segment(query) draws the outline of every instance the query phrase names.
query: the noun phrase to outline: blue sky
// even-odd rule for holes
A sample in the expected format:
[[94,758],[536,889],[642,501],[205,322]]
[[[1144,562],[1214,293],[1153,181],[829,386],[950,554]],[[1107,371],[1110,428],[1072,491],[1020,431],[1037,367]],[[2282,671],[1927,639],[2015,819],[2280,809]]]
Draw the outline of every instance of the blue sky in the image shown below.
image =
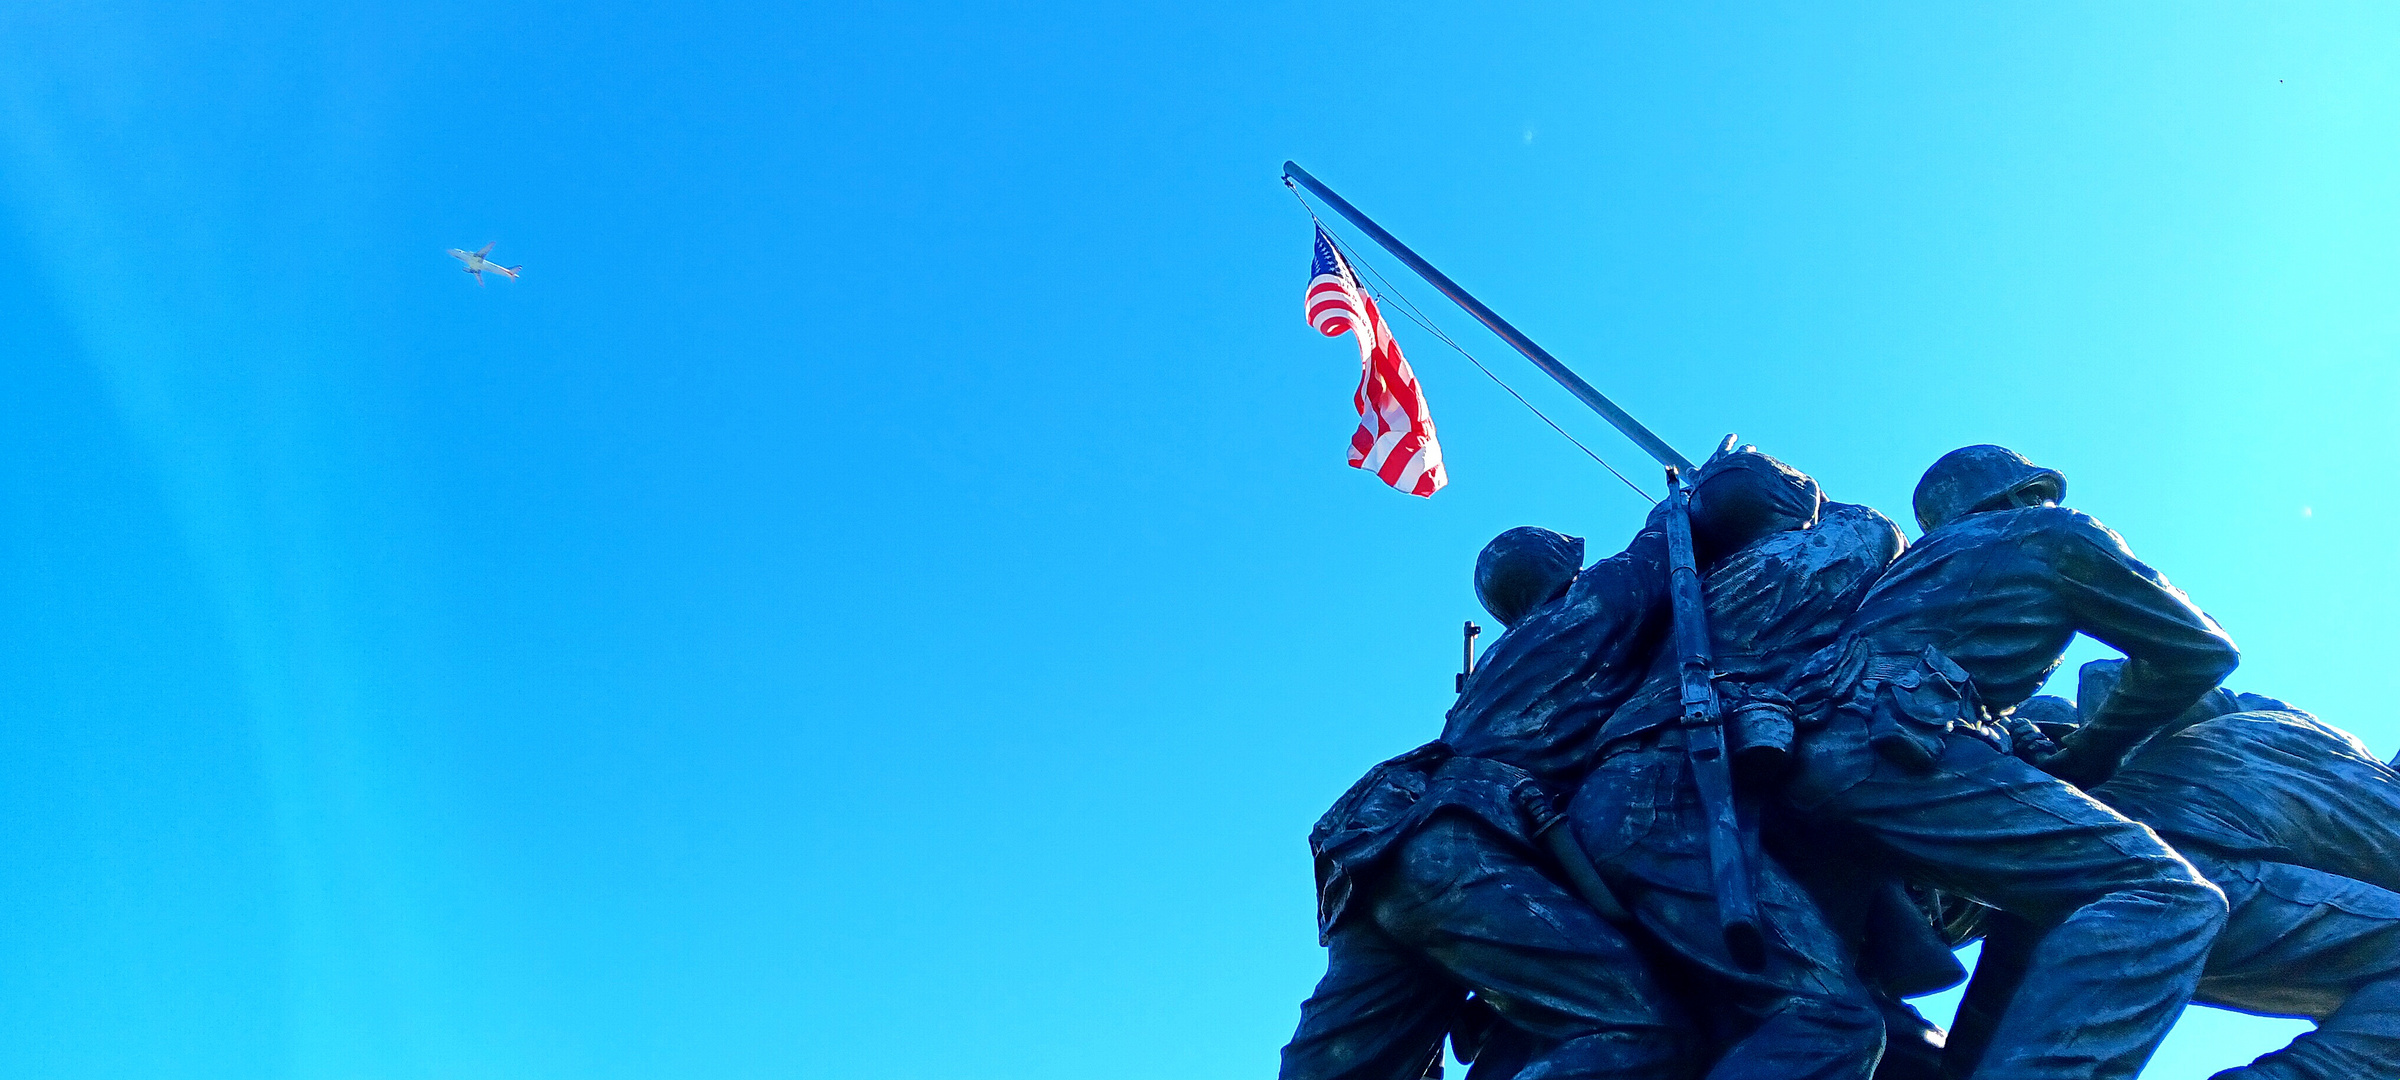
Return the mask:
[[[2071,501],[2119,529],[2246,646],[2236,686],[2290,698],[2392,752],[2400,732],[2379,692],[2393,630],[2393,451],[2400,15],[2381,5],[1463,5],[1452,9],[1089,5],[140,4],[102,1],[0,11],[0,286],[0,1014],[0,1073],[68,1078],[1194,1077],[1265,1074],[1323,960],[1313,941],[1305,829],[1366,765],[1431,737],[1447,700],[1473,552],[1500,529],[1538,523],[1617,543],[1644,506],[1430,338],[1400,328],[1440,423],[1454,483],[1421,503],[1343,467],[1356,352],[1302,323],[1308,222],[1274,177],[1289,156],[1342,190],[1690,454],[1732,430],[1897,516],[1923,466],[1952,446],[1998,440],[2068,472]],[[2281,1042],[2296,1025],[2195,1012],[2150,1075],[2203,1075]],[[1451,331],[1623,469],[1638,455],[1490,339]],[[441,252],[491,242],[525,277],[478,290]]]

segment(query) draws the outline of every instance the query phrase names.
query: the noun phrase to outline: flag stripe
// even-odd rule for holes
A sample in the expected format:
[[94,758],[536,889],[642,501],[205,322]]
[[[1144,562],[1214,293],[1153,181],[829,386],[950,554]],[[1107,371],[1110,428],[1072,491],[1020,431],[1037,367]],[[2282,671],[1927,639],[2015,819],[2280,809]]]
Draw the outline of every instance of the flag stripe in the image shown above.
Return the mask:
[[1423,391],[1375,304],[1320,226],[1317,231],[1312,277],[1304,295],[1304,311],[1309,324],[1327,337],[1350,333],[1357,337],[1361,358],[1361,379],[1353,399],[1361,424],[1350,439],[1349,464],[1372,473],[1395,490],[1426,497],[1447,484],[1447,473]]

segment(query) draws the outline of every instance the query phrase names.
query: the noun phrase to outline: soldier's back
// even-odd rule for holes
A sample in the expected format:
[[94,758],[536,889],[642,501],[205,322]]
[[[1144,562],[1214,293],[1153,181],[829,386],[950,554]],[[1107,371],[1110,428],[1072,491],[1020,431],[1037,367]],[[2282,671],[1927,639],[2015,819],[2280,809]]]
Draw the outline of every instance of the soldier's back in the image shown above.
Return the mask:
[[2087,515],[2065,507],[2039,506],[1970,514],[1924,535],[1885,571],[1845,630],[1845,638],[1865,640],[1875,653],[1905,655],[1934,646],[1968,674],[1988,704],[2005,707],[2033,694],[2056,667],[2079,622],[2075,593],[2112,577],[2151,573],[2134,560],[2118,536]]
[[2202,846],[2221,855],[2295,864],[2400,891],[2400,773],[2374,755],[2352,735],[2297,710],[2254,710],[2228,714],[2194,724],[2150,742],[2093,795],[2179,844]]

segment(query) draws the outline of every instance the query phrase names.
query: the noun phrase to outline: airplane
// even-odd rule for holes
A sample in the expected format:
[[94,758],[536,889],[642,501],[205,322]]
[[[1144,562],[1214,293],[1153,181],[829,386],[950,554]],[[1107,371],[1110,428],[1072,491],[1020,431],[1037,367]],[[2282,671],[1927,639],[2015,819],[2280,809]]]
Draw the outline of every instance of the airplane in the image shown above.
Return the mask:
[[488,271],[504,275],[512,280],[517,279],[523,266],[505,266],[489,261],[486,257],[496,243],[488,243],[478,251],[470,252],[460,249],[449,249],[448,254],[464,263],[463,271],[475,276],[479,286],[484,283],[483,272]]

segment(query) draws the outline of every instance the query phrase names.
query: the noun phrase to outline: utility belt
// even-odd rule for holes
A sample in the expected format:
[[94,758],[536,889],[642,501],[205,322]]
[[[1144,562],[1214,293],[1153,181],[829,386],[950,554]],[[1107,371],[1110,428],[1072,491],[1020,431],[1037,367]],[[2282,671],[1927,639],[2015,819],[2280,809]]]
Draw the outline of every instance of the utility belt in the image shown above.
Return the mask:
[[1437,740],[1379,765],[1353,791],[1362,796],[1381,788],[1403,794],[1409,803],[1428,802],[1437,806],[1466,801],[1486,810],[1508,809],[1515,819],[1490,822],[1512,834],[1537,835],[1564,819],[1552,795],[1530,771],[1492,759],[1458,754],[1449,744]]
[[1869,743],[1889,761],[1920,770],[1930,769],[1942,753],[1945,738],[1952,733],[1964,734],[1989,744],[2004,754],[2018,753],[2017,725],[1990,713],[1966,672],[1933,645],[1913,652],[1883,652],[1864,641],[1852,644],[1834,684],[1851,688],[1836,697],[1835,715],[1857,718],[1867,730]]
[[1434,784],[1468,785],[1496,792],[1504,792],[1505,803],[1515,812],[1524,837],[1536,838],[1563,822],[1564,816],[1550,792],[1529,771],[1486,758],[1467,756],[1454,756],[1440,762],[1430,773]]
[[1491,759],[1460,755],[1438,740],[1377,765],[1338,800],[1311,832],[1310,845],[1318,866],[1320,941],[1329,941],[1332,928],[1346,910],[1359,874],[1367,873],[1437,813],[1451,810],[1471,815],[1530,854],[1550,852],[1554,831],[1566,821],[1552,793],[1529,771]]
[[[1775,780],[1785,771],[1801,726],[1792,704],[1779,694],[1762,693],[1758,696],[1725,701],[1723,728],[1737,781]],[[1685,749],[1684,725],[1676,723],[1660,723],[1607,743],[1596,759],[1603,763],[1625,755],[1663,749],[1681,752]]]

